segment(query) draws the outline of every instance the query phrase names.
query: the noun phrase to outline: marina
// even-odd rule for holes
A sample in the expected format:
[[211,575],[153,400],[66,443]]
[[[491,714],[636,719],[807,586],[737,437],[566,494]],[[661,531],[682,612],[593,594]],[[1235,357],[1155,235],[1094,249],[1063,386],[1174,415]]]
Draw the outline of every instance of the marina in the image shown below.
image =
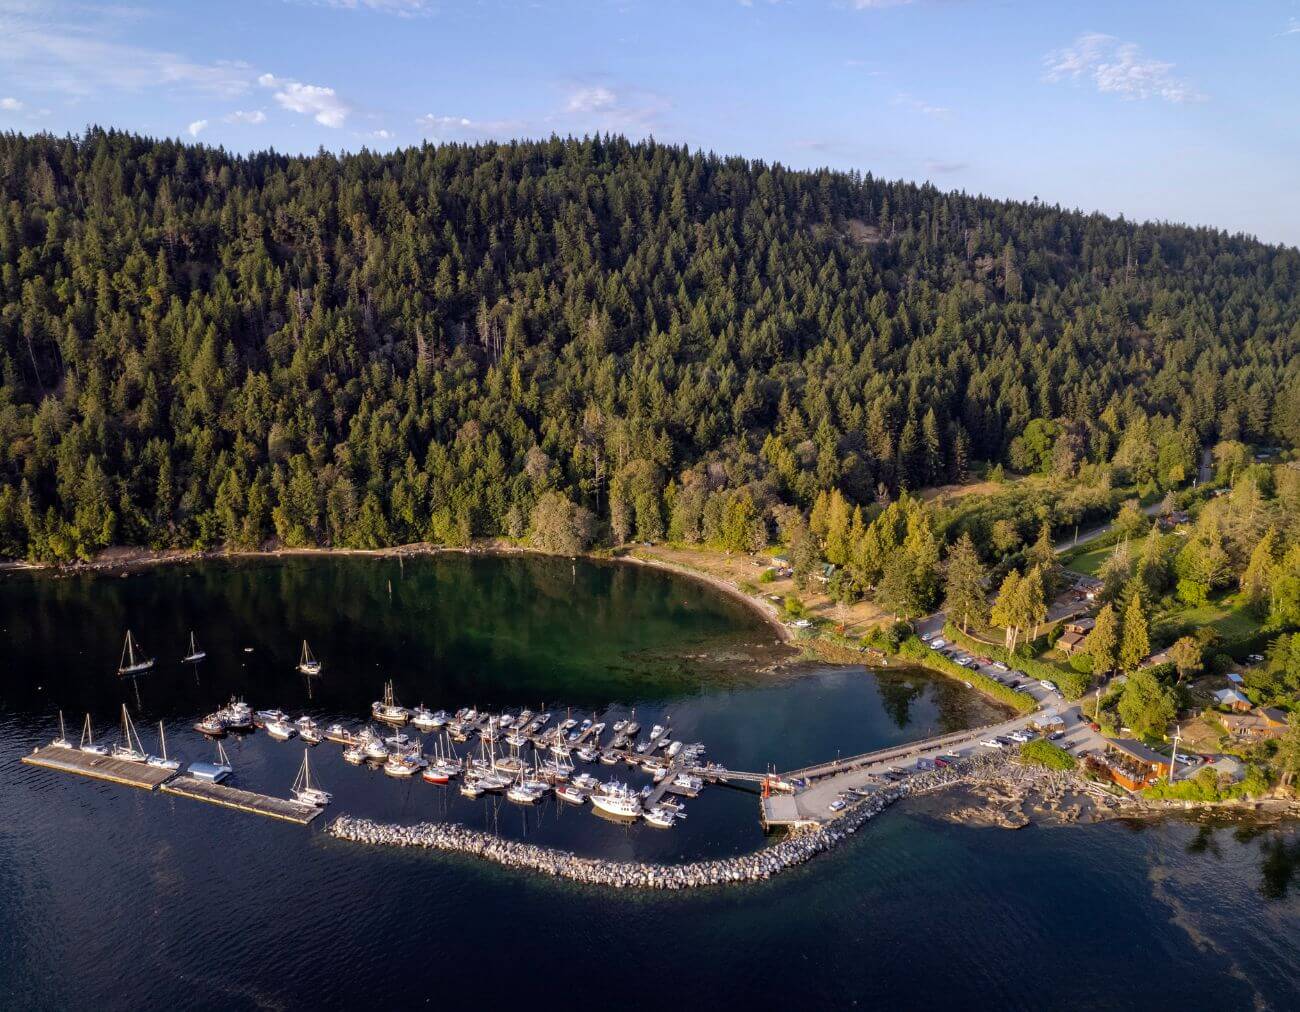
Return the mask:
[[152,791],[157,789],[174,775],[175,771],[141,762],[122,760],[111,756],[85,752],[77,748],[48,745],[20,758],[23,763],[45,769],[76,774],[111,783]]
[[273,797],[185,775],[181,775],[162,785],[163,793],[186,798],[240,811],[272,818],[301,825],[307,825],[321,813],[321,808],[297,801]]

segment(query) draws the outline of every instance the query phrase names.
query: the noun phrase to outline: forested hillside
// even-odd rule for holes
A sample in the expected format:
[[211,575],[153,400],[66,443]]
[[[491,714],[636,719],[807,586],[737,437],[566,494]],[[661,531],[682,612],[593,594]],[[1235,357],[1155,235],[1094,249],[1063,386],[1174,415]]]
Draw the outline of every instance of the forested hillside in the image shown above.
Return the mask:
[[837,489],[853,504],[963,477],[976,460],[1067,474],[1090,462],[1117,460],[1136,486],[1168,487],[1190,477],[1200,448],[1222,439],[1300,446],[1300,253],[1208,229],[1147,225],[827,171],[807,172],[617,138],[414,148],[389,154],[236,157],[214,149],[95,130],[80,138],[0,136],[0,554],[45,559],[84,557],[105,546],[378,545],[529,533],[556,547],[597,539],[761,540],[781,502],[811,508],[820,492]]

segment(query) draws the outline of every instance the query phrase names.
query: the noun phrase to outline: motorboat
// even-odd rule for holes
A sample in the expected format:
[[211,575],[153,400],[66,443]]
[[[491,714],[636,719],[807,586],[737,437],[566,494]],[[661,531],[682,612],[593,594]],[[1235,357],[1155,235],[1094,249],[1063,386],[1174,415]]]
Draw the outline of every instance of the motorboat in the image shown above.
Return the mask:
[[622,719],[615,722],[612,726],[612,728],[615,734],[622,734],[624,731],[628,723],[626,719]]
[[129,629],[126,634],[125,642],[117,671],[119,677],[131,677],[144,673],[153,668],[155,662],[154,658],[145,656],[143,651],[133,637]]
[[297,734],[297,729],[295,725],[283,719],[270,721],[265,724],[265,729],[268,735],[276,740],[285,741],[289,740]]
[[411,715],[411,711],[398,705],[395,700],[392,680],[385,682],[383,700],[372,703],[372,714],[374,718],[390,725],[401,726],[407,723]]
[[678,816],[673,810],[659,806],[655,806],[644,813],[643,817],[646,823],[657,828],[671,828]]
[[403,732],[398,731],[392,735],[388,736],[383,739],[385,744],[391,749],[403,749],[410,745],[411,741],[410,737]]
[[87,713],[79,746],[79,751],[93,755],[108,756],[108,750],[105,746],[94,742],[90,715]]
[[577,754],[584,762],[591,763],[597,762],[601,755],[600,751],[594,746],[588,745],[577,750]]
[[228,729],[235,730],[247,730],[252,728],[254,724],[253,713],[247,703],[233,696],[229,703],[217,712],[218,716]]
[[368,757],[366,750],[363,746],[354,744],[346,748],[342,753],[344,760],[354,765],[359,765],[365,762]]
[[652,728],[649,737],[652,742],[656,741],[664,735],[668,731],[665,727],[656,724]]
[[254,722],[263,726],[271,722],[288,722],[288,714],[281,710],[276,709],[256,711]]
[[620,782],[610,782],[590,795],[593,806],[609,814],[624,818],[636,818],[642,815],[642,800],[640,795]]
[[342,744],[349,745],[355,744],[357,737],[340,723],[336,722],[327,727],[324,733],[325,739]]
[[295,800],[314,807],[323,807],[332,801],[332,795],[322,789],[312,781],[309,764],[308,751],[304,750],[303,763],[295,780],[292,790]]
[[616,765],[620,760],[619,754],[611,750],[608,750],[600,754],[599,761],[605,765]]
[[313,721],[310,725],[299,727],[299,734],[302,740],[307,743],[313,745],[318,744],[324,740],[324,735]]
[[673,741],[666,750],[666,755],[670,758],[675,758],[683,749],[683,743],[679,741]]
[[703,781],[698,777],[683,773],[676,776],[672,782],[672,786],[674,790],[680,793],[684,793],[690,796],[695,796],[703,788]]
[[585,804],[588,798],[587,794],[575,786],[567,784],[562,784],[555,787],[556,797],[565,802],[578,805]]
[[439,717],[421,704],[413,708],[410,713],[410,721],[419,730],[427,732],[432,731],[441,726],[436,717]]
[[376,760],[386,760],[389,756],[389,750],[382,740],[377,737],[367,739],[363,746],[364,753],[367,759]]
[[233,768],[221,742],[217,741],[217,759],[215,763],[192,763],[188,771],[189,775],[208,782],[220,783],[229,777],[233,772]]
[[589,791],[597,789],[600,783],[594,776],[586,773],[582,773],[574,777],[572,781],[572,786],[581,789]]
[[461,784],[458,791],[464,796],[472,798],[480,797],[485,791],[478,780],[467,778]]

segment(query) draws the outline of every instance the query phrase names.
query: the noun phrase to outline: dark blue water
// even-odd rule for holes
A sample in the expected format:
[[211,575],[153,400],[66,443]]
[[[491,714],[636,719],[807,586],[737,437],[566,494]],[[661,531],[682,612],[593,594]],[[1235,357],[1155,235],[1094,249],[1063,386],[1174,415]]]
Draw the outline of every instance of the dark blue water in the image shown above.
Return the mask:
[[[797,676],[753,673],[779,658],[768,630],[742,608],[692,583],[629,567],[457,557],[413,562],[314,560],[163,570],[126,579],[0,580],[1,627],[11,652],[0,699],[0,999],[10,1008],[323,1007],[524,1001],[529,1007],[732,1005],[755,1007],[1290,1008],[1300,994],[1300,906],[1292,877],[1300,849],[1294,829],[1215,829],[1179,822],[1006,831],[958,826],[910,803],[886,812],[843,848],[769,883],[680,895],[623,894],[550,881],[456,857],[359,848],[310,829],[22,766],[16,758],[51,735],[53,710],[65,706],[73,724],[88,707],[104,731],[123,700],[142,724],[165,719],[174,748],[199,758],[208,749],[186,726],[235,690],[255,705],[359,717],[389,675],[404,702],[631,711],[646,725],[668,715],[678,736],[707,742],[711,756],[735,768],[789,767],[984,719],[988,711],[960,687],[912,672],[819,671]],[[312,758],[341,810],[399,821],[444,817],[592,853],[674,860],[762,847],[754,796],[717,788],[688,804],[688,824],[670,832],[612,826],[582,811],[469,802],[425,783],[402,783],[347,766],[327,743]],[[139,684],[139,698],[110,675],[127,622],[161,657],[177,654],[191,625],[214,657],[196,675],[168,662]],[[227,742],[243,785],[285,795],[302,749],[255,735]],[[324,678],[308,686],[290,671],[303,635],[327,664]]]

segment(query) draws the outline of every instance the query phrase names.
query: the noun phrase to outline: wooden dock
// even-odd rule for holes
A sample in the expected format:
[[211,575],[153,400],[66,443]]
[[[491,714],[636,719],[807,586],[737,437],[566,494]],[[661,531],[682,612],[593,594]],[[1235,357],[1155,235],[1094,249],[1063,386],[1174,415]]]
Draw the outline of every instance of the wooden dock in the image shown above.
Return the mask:
[[79,749],[51,746],[38,747],[34,752],[22,757],[22,762],[42,768],[81,775],[100,780],[151,791],[156,789],[174,776],[176,771],[156,767],[140,762],[127,761],[80,751]]
[[321,808],[286,799],[278,798],[188,776],[179,776],[162,787],[164,793],[187,798],[302,825],[306,825],[321,814]]

